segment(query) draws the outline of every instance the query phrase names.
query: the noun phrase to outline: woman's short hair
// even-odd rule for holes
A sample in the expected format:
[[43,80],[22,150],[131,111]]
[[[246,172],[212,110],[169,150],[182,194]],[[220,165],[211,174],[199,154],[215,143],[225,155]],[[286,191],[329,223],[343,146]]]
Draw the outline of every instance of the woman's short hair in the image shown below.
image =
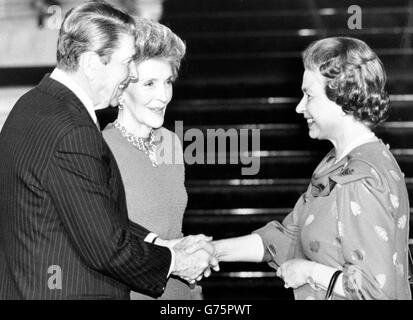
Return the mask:
[[73,72],[77,70],[79,65],[79,58],[81,54],[90,51],[94,52],[99,55],[104,63],[108,63],[114,50],[118,47],[120,36],[124,34],[135,36],[135,25],[132,17],[107,3],[103,1],[97,2],[87,2],[69,10],[65,16],[60,29],[57,47],[57,67],[69,72]]
[[364,42],[358,39],[346,37],[332,37],[319,40],[312,43],[309,46],[303,53],[303,60],[305,69],[320,72],[326,79],[325,91],[328,98],[338,104],[346,114],[351,114],[356,119],[370,126],[374,126],[386,120],[390,111],[390,104],[389,97],[385,89],[386,75],[383,64],[375,52]]
[[136,18],[136,31],[137,35],[136,40],[136,61],[138,64],[143,61],[154,58],[165,58],[171,65],[174,77],[176,78],[180,67],[181,61],[185,54],[186,50],[186,46],[182,39],[173,32],[167,27],[165,25],[142,18]]

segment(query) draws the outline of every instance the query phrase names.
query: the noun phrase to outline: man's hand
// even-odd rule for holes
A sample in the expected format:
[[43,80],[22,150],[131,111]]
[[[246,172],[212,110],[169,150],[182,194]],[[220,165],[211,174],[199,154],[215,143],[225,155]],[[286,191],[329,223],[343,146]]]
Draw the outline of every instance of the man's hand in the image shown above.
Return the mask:
[[188,236],[182,239],[172,240],[168,241],[168,245],[175,253],[175,265],[173,269],[172,274],[176,275],[191,283],[195,282],[195,280],[201,280],[203,276],[208,277],[211,272],[210,268],[212,267],[215,271],[219,270],[218,260],[215,257],[215,249],[211,242],[212,238],[201,235],[195,236]]

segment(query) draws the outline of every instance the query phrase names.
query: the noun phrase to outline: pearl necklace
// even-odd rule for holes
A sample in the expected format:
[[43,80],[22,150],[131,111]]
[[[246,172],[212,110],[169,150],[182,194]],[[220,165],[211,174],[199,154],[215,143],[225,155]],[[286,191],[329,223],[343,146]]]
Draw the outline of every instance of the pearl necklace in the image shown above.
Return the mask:
[[155,140],[154,130],[151,130],[149,138],[138,137],[131,133],[127,131],[128,130],[117,121],[116,119],[113,123],[114,128],[120,131],[123,137],[135,147],[139,150],[144,152],[149,158],[153,167],[158,167],[158,164],[156,156],[156,152],[157,146],[160,142]]

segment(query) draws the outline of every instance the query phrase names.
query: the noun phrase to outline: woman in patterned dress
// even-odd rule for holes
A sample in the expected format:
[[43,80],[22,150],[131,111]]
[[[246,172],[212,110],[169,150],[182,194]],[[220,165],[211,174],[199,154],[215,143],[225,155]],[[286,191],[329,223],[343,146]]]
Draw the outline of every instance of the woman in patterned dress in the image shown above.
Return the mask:
[[310,138],[330,141],[334,147],[316,168],[306,192],[300,197],[291,213],[281,223],[274,221],[246,236],[214,241],[219,261],[266,261],[277,270],[277,276],[284,278],[285,286],[293,288],[296,299],[325,299],[327,288],[331,288],[331,299],[411,299],[408,274],[409,201],[403,174],[388,147],[370,130],[387,119],[389,112],[389,98],[385,90],[386,74],[380,59],[364,42],[354,38],[337,37],[323,39],[312,43],[303,53],[304,71],[302,87],[303,97],[295,110],[307,120]]

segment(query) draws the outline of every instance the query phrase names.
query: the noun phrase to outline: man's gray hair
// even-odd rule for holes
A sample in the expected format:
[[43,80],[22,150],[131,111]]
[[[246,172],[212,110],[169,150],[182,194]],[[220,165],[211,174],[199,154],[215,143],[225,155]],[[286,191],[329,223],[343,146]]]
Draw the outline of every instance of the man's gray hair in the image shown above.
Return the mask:
[[79,58],[81,54],[89,51],[94,52],[99,55],[104,63],[108,63],[114,50],[118,47],[120,35],[126,34],[136,37],[136,29],[134,21],[131,16],[103,1],[93,2],[87,2],[69,10],[64,19],[60,29],[57,46],[57,67],[68,72],[73,72],[77,71],[79,64]]

